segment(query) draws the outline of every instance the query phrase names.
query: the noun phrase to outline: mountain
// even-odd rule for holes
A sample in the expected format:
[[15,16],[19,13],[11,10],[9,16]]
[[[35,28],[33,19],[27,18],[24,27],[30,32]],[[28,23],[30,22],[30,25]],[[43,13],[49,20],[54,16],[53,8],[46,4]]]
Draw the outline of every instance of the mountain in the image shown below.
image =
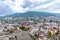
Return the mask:
[[36,16],[41,17],[41,16],[46,17],[52,16],[59,17],[58,15],[60,15],[60,14],[54,13],[42,12],[41,12],[29,11],[30,12],[20,13],[16,13],[9,15],[7,15],[1,18],[11,17],[14,18],[22,16],[20,17],[32,17]]

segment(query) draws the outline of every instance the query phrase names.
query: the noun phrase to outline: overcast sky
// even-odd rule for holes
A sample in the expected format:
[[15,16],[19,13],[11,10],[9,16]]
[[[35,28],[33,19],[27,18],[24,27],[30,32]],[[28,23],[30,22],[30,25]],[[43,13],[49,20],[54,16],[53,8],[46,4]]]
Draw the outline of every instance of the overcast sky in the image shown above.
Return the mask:
[[0,0],[0,16],[7,15],[9,15],[13,13],[23,13],[29,11],[33,11],[46,12],[56,13],[60,13],[60,0]]

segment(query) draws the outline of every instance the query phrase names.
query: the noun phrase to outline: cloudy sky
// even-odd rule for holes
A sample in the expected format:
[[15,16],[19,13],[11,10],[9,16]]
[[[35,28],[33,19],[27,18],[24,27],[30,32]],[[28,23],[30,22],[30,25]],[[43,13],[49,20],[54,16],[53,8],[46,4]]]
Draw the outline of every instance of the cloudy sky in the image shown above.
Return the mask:
[[60,13],[60,0],[0,0],[0,16],[9,15],[13,13],[23,13],[29,11],[33,11],[46,12],[56,13]]

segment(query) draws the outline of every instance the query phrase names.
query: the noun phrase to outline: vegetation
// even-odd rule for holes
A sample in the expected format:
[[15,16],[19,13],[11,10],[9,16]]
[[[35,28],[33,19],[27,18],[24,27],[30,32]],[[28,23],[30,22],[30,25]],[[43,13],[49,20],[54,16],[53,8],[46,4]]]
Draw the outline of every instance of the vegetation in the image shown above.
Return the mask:
[[25,31],[29,30],[27,29],[23,26],[19,28],[22,30]]
[[33,40],[37,40],[35,37],[30,34],[30,35]]
[[59,38],[60,40],[60,34],[52,36],[55,38]]
[[53,36],[51,32],[52,31],[48,31],[48,38],[51,38]]
[[60,34],[56,35],[52,35],[51,31],[49,31],[48,34],[48,38],[51,38],[56,39],[56,38],[60,40]]

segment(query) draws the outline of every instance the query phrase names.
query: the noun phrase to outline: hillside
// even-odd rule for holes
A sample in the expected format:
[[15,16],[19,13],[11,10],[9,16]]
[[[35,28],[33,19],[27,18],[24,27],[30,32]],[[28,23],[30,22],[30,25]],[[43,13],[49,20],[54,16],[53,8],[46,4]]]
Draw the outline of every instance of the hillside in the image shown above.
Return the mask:
[[55,13],[51,13],[45,12],[41,12],[29,11],[30,12],[22,13],[16,13],[9,15],[7,15],[1,18],[3,18],[9,17],[16,18],[21,16],[22,17],[32,17],[36,16],[41,17],[41,16],[46,17],[52,16],[59,17],[58,15],[60,14]]

